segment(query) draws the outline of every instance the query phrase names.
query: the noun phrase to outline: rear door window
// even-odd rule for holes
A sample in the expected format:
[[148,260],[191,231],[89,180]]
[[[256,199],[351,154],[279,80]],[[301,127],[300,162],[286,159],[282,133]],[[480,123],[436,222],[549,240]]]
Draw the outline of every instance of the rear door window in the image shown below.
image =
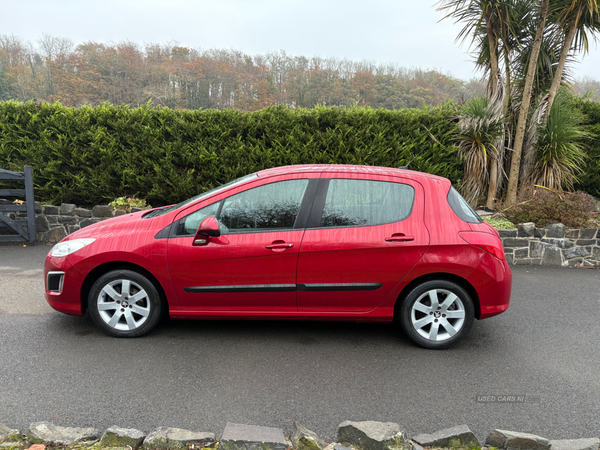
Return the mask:
[[401,183],[381,181],[354,179],[331,179],[329,185],[320,224],[321,227],[369,226],[399,222],[409,217],[413,208],[415,191],[412,186]]

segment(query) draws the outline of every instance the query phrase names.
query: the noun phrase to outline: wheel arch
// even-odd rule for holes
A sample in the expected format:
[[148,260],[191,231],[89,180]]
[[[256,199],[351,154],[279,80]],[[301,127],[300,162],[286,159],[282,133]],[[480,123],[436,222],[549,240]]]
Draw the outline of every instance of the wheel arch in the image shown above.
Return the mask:
[[86,314],[88,306],[88,297],[92,286],[97,279],[108,272],[115,270],[130,270],[138,273],[144,276],[154,285],[158,292],[164,308],[163,313],[168,315],[169,311],[169,306],[165,292],[161,284],[151,272],[140,266],[129,262],[119,261],[111,261],[98,266],[88,273],[82,285],[80,294],[81,310],[82,314]]
[[480,304],[480,300],[476,290],[466,279],[457,275],[449,273],[439,272],[437,273],[430,273],[416,278],[407,284],[402,290],[398,296],[394,308],[394,320],[398,320],[398,313],[399,309],[411,290],[417,286],[425,282],[435,280],[445,280],[454,282],[464,288],[470,296],[473,302],[475,318],[479,318],[481,313]]

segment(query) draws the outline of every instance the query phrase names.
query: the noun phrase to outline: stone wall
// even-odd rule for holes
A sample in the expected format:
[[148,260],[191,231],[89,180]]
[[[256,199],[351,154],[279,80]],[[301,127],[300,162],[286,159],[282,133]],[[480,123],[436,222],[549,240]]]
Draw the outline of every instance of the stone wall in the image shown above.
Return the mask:
[[[42,205],[38,202],[34,202],[35,206],[36,222],[37,242],[45,244],[54,244],[58,242],[69,234],[91,224],[117,216],[124,215],[131,212],[142,211],[138,208],[134,208],[130,211],[115,209],[111,206],[107,205],[99,205],[95,206],[91,209],[79,208],[72,204],[61,204],[61,206],[46,205]],[[26,218],[26,212],[9,213],[10,220],[18,220]],[[6,232],[7,228],[0,225],[0,232]],[[1,202],[13,203],[0,199]]]
[[[568,229],[562,224],[554,224],[541,228],[536,228],[534,223],[518,224],[518,229],[510,230],[499,230],[509,264],[524,265],[567,266],[600,267],[600,228],[580,229]],[[142,210],[134,207],[131,211],[116,210],[110,205],[98,205],[90,209],[79,208],[72,204],[64,204],[60,206],[44,205],[35,202],[37,237],[39,243],[54,244],[72,232],[91,224],[114,217]],[[26,217],[26,213],[10,213],[11,219],[21,219]]]
[[562,224],[552,224],[542,228],[536,228],[534,223],[518,224],[518,229],[512,230],[499,230],[505,251],[507,260],[510,264],[525,265],[566,266],[600,267],[600,228],[580,229],[568,229]]

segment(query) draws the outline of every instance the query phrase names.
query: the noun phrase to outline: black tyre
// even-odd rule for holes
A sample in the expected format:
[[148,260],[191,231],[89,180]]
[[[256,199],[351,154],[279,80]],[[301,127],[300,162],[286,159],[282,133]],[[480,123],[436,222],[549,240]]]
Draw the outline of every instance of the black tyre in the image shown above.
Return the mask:
[[472,299],[465,289],[453,282],[444,280],[431,280],[423,283],[413,288],[406,296],[398,312],[403,331],[418,345],[432,349],[444,349],[455,345],[469,333],[474,319],[474,308]]
[[130,270],[114,270],[103,275],[93,284],[88,297],[88,310],[93,321],[108,334],[117,337],[139,337],[151,331],[158,323],[161,317],[163,308],[159,293],[153,283],[141,274]]

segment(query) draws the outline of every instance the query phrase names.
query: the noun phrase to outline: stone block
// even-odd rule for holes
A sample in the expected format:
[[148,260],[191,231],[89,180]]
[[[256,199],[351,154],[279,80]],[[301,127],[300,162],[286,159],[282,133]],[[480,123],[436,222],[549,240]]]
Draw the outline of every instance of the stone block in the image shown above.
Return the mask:
[[288,448],[289,444],[284,437],[283,430],[276,428],[227,423],[220,441],[220,449],[225,450],[284,450]]
[[512,238],[516,238],[518,230],[513,229],[510,229],[506,230],[498,230],[498,232],[501,238],[506,238],[504,237]]
[[43,205],[43,208],[44,214],[49,215],[58,215],[59,213],[59,207],[51,205]]
[[64,216],[62,215],[58,217],[58,223],[59,223],[67,225],[74,225],[78,223],[78,221],[77,217],[73,216]]
[[325,448],[327,444],[323,440],[319,439],[318,435],[312,431],[295,422],[294,425],[294,430],[290,439],[295,450],[321,450]]
[[131,213],[133,213],[143,211],[143,209],[141,208],[136,207],[132,207],[131,209]]
[[550,442],[552,450],[598,450],[600,446],[600,439],[596,438],[591,438],[587,439],[583,439],[561,440],[551,440]]
[[58,223],[58,216],[54,215],[47,215],[45,216],[48,222],[48,223],[53,224]]
[[48,422],[38,422],[31,424],[27,433],[27,440],[34,444],[49,444],[70,445],[76,442],[89,441],[98,439],[100,435],[99,431],[93,428],[82,428],[60,427]]
[[85,227],[93,224],[99,222],[99,220],[98,220],[90,218],[89,219],[85,219],[79,223],[80,227],[83,228]]
[[535,229],[535,223],[531,222],[520,224],[518,226],[518,232],[517,236],[520,237],[533,237]]
[[548,266],[562,266],[562,254],[560,249],[550,247],[545,249],[544,253],[541,259],[541,265]]
[[597,260],[600,260],[600,246],[594,246],[592,249],[592,257]]
[[90,210],[83,208],[75,208],[74,213],[76,216],[86,218],[90,218],[92,217],[92,213]]
[[405,434],[400,429],[399,424],[388,422],[367,421],[359,422],[346,421],[339,425],[337,434],[339,442],[345,445],[350,445],[359,447],[363,450],[402,450],[407,448],[407,440]]
[[50,230],[45,232],[41,234],[40,241],[46,243],[51,244],[55,244],[68,235],[65,229],[62,225],[55,228],[51,228]]
[[36,228],[36,232],[44,232],[49,230],[49,223],[47,218],[43,215],[39,215],[35,217]]
[[514,264],[514,254],[512,253],[506,253],[505,255],[507,263],[510,264]]
[[528,247],[529,243],[529,239],[522,239],[506,238],[504,239],[503,240],[503,246],[506,248],[513,248]]
[[546,246],[542,242],[534,240],[530,241],[529,246],[530,256],[533,258],[541,258],[541,257]]
[[580,239],[576,241],[575,244],[581,246],[591,246],[596,245],[597,241],[596,239]]
[[80,229],[80,226],[78,225],[69,225],[68,224],[67,229],[68,234],[72,234],[74,232]]
[[584,247],[575,247],[573,248],[564,250],[563,255],[565,259],[570,259],[574,258],[590,256],[591,253]]
[[413,437],[412,440],[424,447],[448,447],[466,449],[471,449],[475,447],[479,447],[479,442],[474,434],[466,424],[438,431],[432,434],[423,434]]
[[591,228],[587,229],[582,229],[580,233],[579,239],[594,239],[596,236],[599,230],[598,228]]
[[115,212],[115,217],[124,215],[128,214],[126,213],[128,212],[120,209],[117,209]]
[[579,238],[580,230],[578,229],[567,229],[565,232],[565,238],[570,239],[577,239]]
[[129,446],[134,449],[143,443],[145,435],[142,431],[135,429],[127,429],[114,426],[107,429],[104,433],[100,441],[100,445],[107,447],[124,447]]
[[584,259],[582,258],[577,258],[566,261],[562,264],[566,267],[582,266],[584,262]]
[[43,209],[41,204],[39,202],[35,201],[34,202],[34,210],[35,214],[41,214],[43,213]]
[[541,265],[541,258],[532,258],[531,261],[531,265]]
[[114,217],[113,216],[113,207],[109,205],[97,205],[92,209],[92,213],[93,217],[102,218]]
[[534,231],[534,237],[541,238],[545,238],[546,236],[547,230],[538,228],[537,227]]
[[60,215],[65,216],[70,216],[74,214],[74,211],[77,205],[71,204],[62,203],[60,207]]
[[515,259],[514,265],[531,265],[532,263],[532,262],[531,258],[523,258],[521,259]]
[[566,228],[564,224],[558,223],[560,224],[551,224],[544,227],[547,230],[546,237],[551,238],[564,238],[565,236],[565,232]]
[[516,260],[529,257],[529,248],[517,248],[519,249],[515,249],[514,254],[515,260]]
[[547,244],[550,244],[554,246],[562,249],[566,249],[574,247],[575,245],[572,241],[563,239],[548,238],[544,238],[540,241]]
[[550,450],[550,441],[542,437],[530,434],[496,429],[487,436],[485,444],[490,446],[497,447],[501,449],[522,450]]
[[145,439],[142,446],[147,449],[163,449],[184,448],[191,444],[197,444],[202,447],[210,446],[215,442],[215,436],[213,433],[197,432],[176,428],[160,427],[149,434]]

